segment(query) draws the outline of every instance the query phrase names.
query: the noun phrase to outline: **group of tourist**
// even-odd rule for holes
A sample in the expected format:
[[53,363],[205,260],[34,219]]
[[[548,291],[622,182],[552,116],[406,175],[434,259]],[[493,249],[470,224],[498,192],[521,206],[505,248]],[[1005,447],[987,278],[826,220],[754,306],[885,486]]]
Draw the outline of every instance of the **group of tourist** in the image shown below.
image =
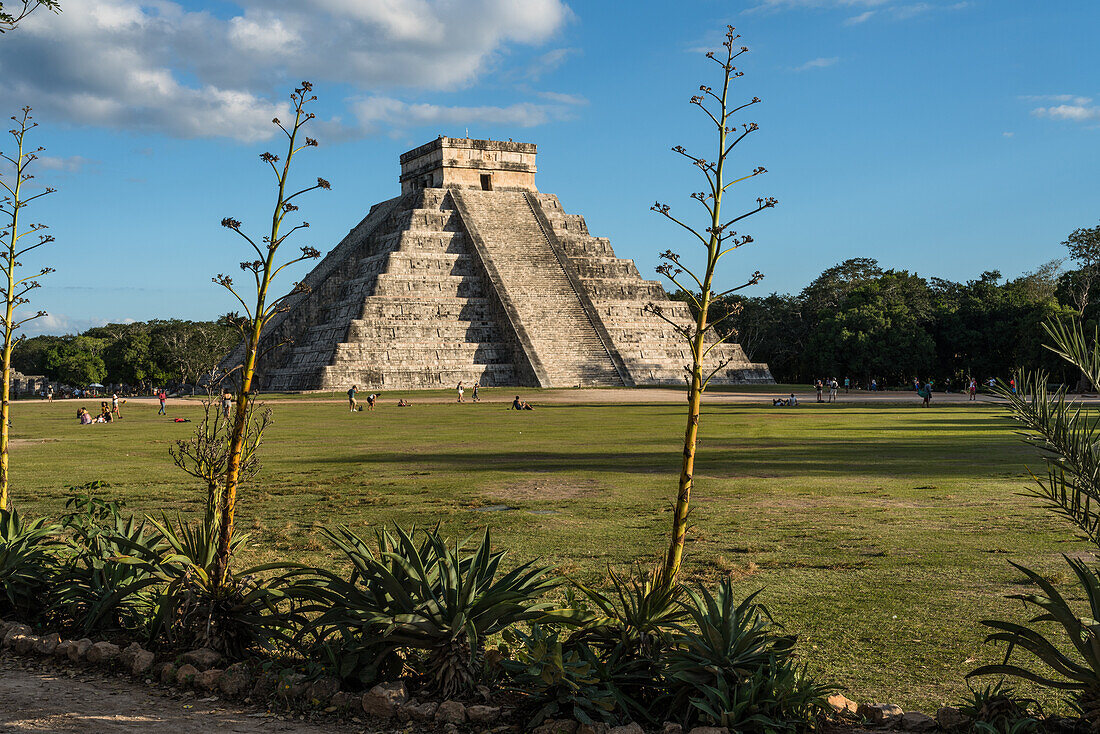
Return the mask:
[[102,401],[99,415],[93,418],[86,408],[80,407],[77,412],[76,416],[80,425],[87,425],[95,423],[112,423],[114,420],[122,418],[120,408],[120,404],[125,402],[125,400],[120,400],[117,394],[114,394],[111,401]]

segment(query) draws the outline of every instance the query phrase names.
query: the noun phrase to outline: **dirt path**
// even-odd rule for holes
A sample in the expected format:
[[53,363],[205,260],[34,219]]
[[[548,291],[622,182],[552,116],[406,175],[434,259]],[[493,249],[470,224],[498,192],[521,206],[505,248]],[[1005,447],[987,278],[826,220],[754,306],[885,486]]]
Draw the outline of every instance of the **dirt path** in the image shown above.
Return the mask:
[[[483,388],[482,403],[509,404],[517,394],[534,405],[559,404],[609,404],[684,403],[686,398],[685,389],[661,388],[627,389],[619,388],[593,388],[536,390],[510,387]],[[919,405],[921,401],[913,391],[854,391],[848,394],[838,394],[837,404],[906,404]],[[778,389],[758,392],[706,392],[703,402],[711,404],[742,404],[769,405],[774,397],[786,398],[790,393]],[[286,398],[275,397],[267,398],[261,394],[259,398],[271,404],[346,403],[346,396],[323,392]],[[455,403],[455,397],[451,395],[418,395],[416,391],[390,391],[381,395],[380,403],[395,403],[399,397],[405,397],[415,404]],[[962,393],[934,393],[932,405],[948,403],[955,404],[968,402],[968,397]],[[805,389],[794,392],[799,402],[805,404],[816,402],[816,395],[812,390]],[[196,399],[169,398],[168,406],[195,405]],[[157,398],[127,398],[128,402],[151,405],[157,405]],[[988,403],[1002,401],[987,395],[980,395],[978,401]],[[365,394],[361,392],[359,402],[365,406]],[[466,391],[466,402],[471,402],[470,390]],[[63,402],[80,402],[73,398]]]
[[293,732],[297,734],[348,734],[364,730],[363,725],[280,720],[277,716],[213,698],[198,698],[192,694],[174,695],[163,689],[141,686],[129,679],[94,674],[80,670],[46,667],[5,656],[0,661],[0,732],[45,732],[69,734],[132,734],[154,732],[173,734],[194,734],[216,732],[254,734],[273,732]]

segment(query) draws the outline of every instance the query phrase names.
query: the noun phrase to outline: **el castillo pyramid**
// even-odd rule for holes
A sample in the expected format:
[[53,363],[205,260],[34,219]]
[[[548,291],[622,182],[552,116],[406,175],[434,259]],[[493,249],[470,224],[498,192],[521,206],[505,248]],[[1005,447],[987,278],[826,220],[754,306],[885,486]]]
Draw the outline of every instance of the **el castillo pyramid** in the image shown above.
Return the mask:
[[[535,144],[441,137],[401,155],[401,195],[372,207],[368,215],[302,280],[310,291],[299,295],[265,328],[261,350],[269,350],[258,374],[260,388],[269,391],[345,390],[352,385],[376,390],[454,387],[456,383],[537,387],[683,385],[690,360],[687,344],[671,326],[644,308],[650,303],[659,305],[666,317],[689,322],[688,306],[671,300],[658,282],[642,279],[632,260],[616,258],[608,239],[590,236],[583,216],[565,213],[557,197],[535,189]],[[772,382],[767,365],[748,362],[740,346],[730,343],[712,349],[709,361],[724,365],[714,383]],[[225,361],[239,363],[243,347]]]

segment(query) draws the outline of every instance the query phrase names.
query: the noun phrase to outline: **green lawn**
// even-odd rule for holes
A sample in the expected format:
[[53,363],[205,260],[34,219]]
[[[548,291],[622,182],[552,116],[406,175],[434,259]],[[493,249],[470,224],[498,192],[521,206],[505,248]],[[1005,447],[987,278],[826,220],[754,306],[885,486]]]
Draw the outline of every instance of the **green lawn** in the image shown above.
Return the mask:
[[[1054,579],[1067,580],[1059,554],[1088,551],[1067,525],[1018,495],[1026,480],[1025,462],[1037,462],[1013,437],[999,410],[986,406],[836,406],[807,404],[794,410],[721,404],[705,409],[686,573],[707,582],[732,573],[746,594],[760,588],[775,617],[800,636],[802,652],[814,671],[839,683],[854,698],[929,709],[962,696],[966,671],[998,655],[982,646],[978,620],[992,616],[1022,617],[1019,605],[1003,601],[1004,594],[1021,590],[1022,576],[1008,565],[1009,559],[1040,568]],[[608,567],[658,559],[666,539],[683,427],[681,405],[552,405],[519,414],[499,404],[422,404],[400,409],[385,403],[374,413],[349,413],[341,404],[276,402],[259,478],[239,499],[239,525],[251,531],[251,549],[257,560],[290,559],[329,564],[333,558],[316,531],[320,525],[345,523],[361,531],[385,522],[441,524],[448,533],[460,536],[488,525],[517,561],[538,555],[582,579],[601,581]],[[171,464],[167,448],[195,426],[168,422],[151,406],[127,405],[121,423],[81,427],[74,420],[76,403],[14,405],[13,497],[23,511],[58,513],[71,486],[103,478],[133,511],[199,513],[204,492]],[[195,419],[201,410],[189,405],[174,412]]]

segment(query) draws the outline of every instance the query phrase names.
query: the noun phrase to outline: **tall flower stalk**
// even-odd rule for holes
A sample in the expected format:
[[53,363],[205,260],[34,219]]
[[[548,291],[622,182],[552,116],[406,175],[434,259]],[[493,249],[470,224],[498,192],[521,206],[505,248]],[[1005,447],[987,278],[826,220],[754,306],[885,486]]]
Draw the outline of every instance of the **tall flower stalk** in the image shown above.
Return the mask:
[[[717,265],[723,256],[753,241],[751,236],[739,234],[730,227],[750,216],[777,204],[776,198],[757,198],[755,208],[723,221],[723,196],[731,186],[767,172],[763,167],[754,168],[751,172],[731,179],[727,177],[726,165],[734,148],[759,127],[754,123],[735,124],[733,115],[760,102],[758,96],[739,104],[731,101],[731,84],[743,75],[734,64],[735,59],[748,51],[747,47],[735,45],[740,36],[728,25],[722,53],[708,52],[705,56],[720,66],[722,79],[719,92],[706,85],[699,86],[700,94],[691,97],[690,102],[704,112],[717,131],[716,159],[711,160],[691,154],[681,145],[671,149],[690,161],[706,178],[706,189],[690,195],[706,209],[706,226],[700,229],[673,215],[670,206],[657,202],[652,209],[689,232],[705,250],[705,266],[700,274],[690,269],[677,254],[670,250],[660,254],[664,262],[656,269],[690,297],[695,321],[687,326],[665,315],[659,306],[650,303],[646,309],[670,323],[688,343],[692,359],[688,379],[688,408],[681,467],[670,542],[663,568],[662,581],[670,586],[674,583],[682,562],[694,476],[702,394],[711,380],[729,361],[707,370],[704,365],[709,353],[728,337],[717,334],[715,327],[736,312],[708,322],[709,308],[714,301],[760,281],[764,275],[756,270],[747,282],[717,294],[714,289]],[[684,273],[692,280],[684,281]]]
[[299,209],[293,201],[303,194],[318,189],[330,189],[330,183],[319,177],[315,184],[287,194],[291,162],[304,148],[317,146],[317,141],[301,134],[302,128],[316,117],[304,107],[317,99],[309,82],[303,82],[291,95],[294,122],[287,127],[277,117],[272,121],[286,136],[288,143],[284,158],[266,151],[260,158],[270,166],[277,180],[277,196],[271,219],[270,233],[263,237],[260,244],[242,230],[242,222],[233,218],[226,218],[220,223],[246,240],[256,254],[257,259],[240,263],[240,268],[254,276],[255,294],[248,290],[246,299],[228,276],[220,274],[212,280],[231,292],[243,306],[245,316],[242,325],[245,346],[243,362],[234,369],[240,371],[231,428],[228,440],[228,459],[223,487],[214,510],[219,519],[217,556],[214,568],[216,585],[222,586],[228,582],[236,503],[247,439],[254,377],[260,356],[260,338],[264,327],[274,316],[284,310],[287,299],[305,291],[305,287],[298,283],[287,295],[270,299],[269,292],[273,279],[288,266],[321,256],[317,249],[307,246],[300,248],[300,253],[280,264],[277,256],[280,248],[296,231],[310,227],[307,221],[283,231],[284,218]]
[[[0,214],[5,220],[0,236],[0,292],[4,300],[4,310],[0,327],[2,331],[2,386],[0,390],[0,509],[8,509],[10,501],[9,451],[11,366],[12,352],[23,338],[16,336],[17,330],[28,322],[45,315],[44,310],[22,318],[16,311],[29,302],[27,294],[40,286],[37,278],[54,271],[46,266],[31,275],[19,277],[20,257],[53,241],[53,236],[40,233],[47,225],[39,223],[24,224],[21,220],[22,210],[32,202],[55,191],[48,187],[28,195],[29,182],[35,177],[27,171],[44,148],[31,149],[27,142],[27,133],[39,124],[32,121],[31,107],[23,107],[21,115],[10,117],[17,124],[10,132],[15,141],[16,149],[14,156],[0,152],[0,157],[11,166],[13,173],[9,179],[0,173],[0,184],[6,193],[0,201]],[[29,235],[36,236],[38,241],[27,245],[22,239]]]

